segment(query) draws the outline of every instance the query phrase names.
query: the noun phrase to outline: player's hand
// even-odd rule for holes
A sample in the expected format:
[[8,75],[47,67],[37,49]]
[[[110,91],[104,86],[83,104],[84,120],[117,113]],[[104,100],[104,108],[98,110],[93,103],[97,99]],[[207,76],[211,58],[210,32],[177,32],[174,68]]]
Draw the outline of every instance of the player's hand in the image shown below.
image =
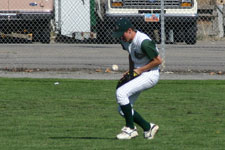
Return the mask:
[[139,69],[134,69],[134,72],[138,73],[136,74],[138,75],[142,74],[142,71]]

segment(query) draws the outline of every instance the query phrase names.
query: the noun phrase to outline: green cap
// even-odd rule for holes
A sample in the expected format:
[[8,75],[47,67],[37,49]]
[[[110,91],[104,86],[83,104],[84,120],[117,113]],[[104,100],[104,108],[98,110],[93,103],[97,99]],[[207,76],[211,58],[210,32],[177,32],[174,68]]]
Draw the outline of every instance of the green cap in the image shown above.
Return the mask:
[[115,27],[115,29],[112,35],[114,38],[119,38],[123,36],[124,32],[126,32],[128,29],[133,27],[132,23],[127,19],[123,18],[121,18],[116,22]]

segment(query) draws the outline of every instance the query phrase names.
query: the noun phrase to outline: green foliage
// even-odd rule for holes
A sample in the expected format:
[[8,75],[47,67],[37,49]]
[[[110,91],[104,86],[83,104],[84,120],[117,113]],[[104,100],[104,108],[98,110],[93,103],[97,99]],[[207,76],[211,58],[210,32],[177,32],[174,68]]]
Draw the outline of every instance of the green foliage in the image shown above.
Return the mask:
[[[1,149],[8,150],[41,150],[70,150],[75,149],[79,150],[86,149],[136,149],[177,150],[215,150],[224,149],[225,145],[225,119],[225,81],[221,81],[217,80],[213,81],[179,81],[173,80],[167,81],[161,80],[155,88],[143,92],[135,104],[135,108],[145,119],[158,124],[160,127],[160,131],[152,141],[145,140],[142,134],[142,130],[138,127],[139,136],[134,139],[126,141],[119,141],[114,138],[120,131],[124,124],[124,120],[117,112],[117,106],[115,98],[115,88],[117,81],[95,80],[44,79],[16,79],[0,78],[0,141]],[[60,82],[56,86],[54,82]]]

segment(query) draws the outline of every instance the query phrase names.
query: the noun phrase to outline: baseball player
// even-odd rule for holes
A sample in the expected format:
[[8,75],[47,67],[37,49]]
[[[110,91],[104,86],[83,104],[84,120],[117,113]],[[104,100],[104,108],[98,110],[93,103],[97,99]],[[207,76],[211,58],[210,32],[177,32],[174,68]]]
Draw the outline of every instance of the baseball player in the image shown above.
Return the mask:
[[130,68],[119,81],[117,86],[116,95],[117,102],[119,105],[118,110],[121,115],[125,118],[126,124],[122,129],[121,133],[117,135],[117,139],[130,139],[138,136],[137,128],[134,126],[134,122],[141,127],[144,131],[144,137],[147,139],[153,139],[159,128],[159,126],[153,123],[148,122],[136,111],[133,108],[134,103],[142,91],[154,87],[157,83],[159,79],[159,65],[163,62],[159,54],[158,49],[153,41],[145,34],[141,32],[136,30],[128,19],[122,18],[116,22],[116,27],[114,32],[112,36],[115,38],[121,38],[121,44],[124,50],[128,51],[129,55],[129,64]]

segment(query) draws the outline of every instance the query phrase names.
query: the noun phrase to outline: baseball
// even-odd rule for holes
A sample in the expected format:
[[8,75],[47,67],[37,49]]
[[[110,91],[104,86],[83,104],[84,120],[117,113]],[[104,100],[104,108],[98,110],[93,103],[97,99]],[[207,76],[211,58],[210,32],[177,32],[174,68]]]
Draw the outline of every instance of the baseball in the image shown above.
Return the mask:
[[118,65],[114,65],[116,64],[112,65],[112,70],[114,71],[118,71],[119,67],[118,69]]

